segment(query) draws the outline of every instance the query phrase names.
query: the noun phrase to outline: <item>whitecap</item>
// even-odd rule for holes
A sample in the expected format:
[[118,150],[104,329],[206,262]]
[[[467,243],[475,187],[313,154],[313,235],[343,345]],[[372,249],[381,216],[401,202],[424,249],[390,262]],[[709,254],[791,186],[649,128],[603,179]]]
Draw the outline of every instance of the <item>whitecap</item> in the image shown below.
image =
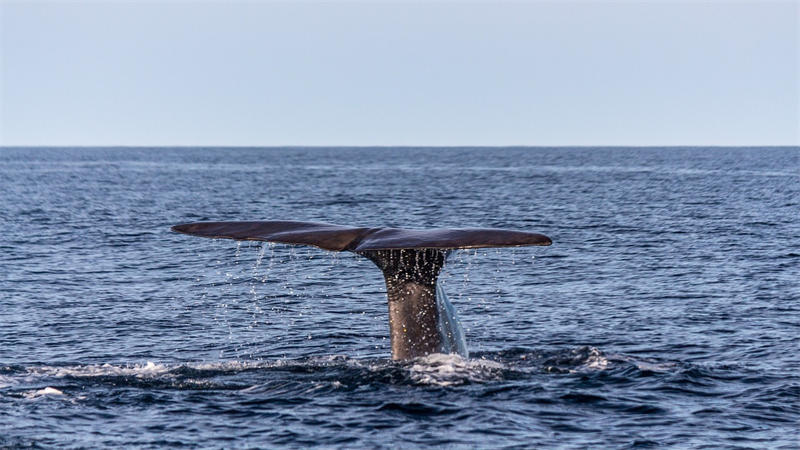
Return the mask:
[[65,394],[59,390],[52,387],[46,387],[36,391],[32,391],[24,394],[25,397],[31,399],[44,396],[62,396]]

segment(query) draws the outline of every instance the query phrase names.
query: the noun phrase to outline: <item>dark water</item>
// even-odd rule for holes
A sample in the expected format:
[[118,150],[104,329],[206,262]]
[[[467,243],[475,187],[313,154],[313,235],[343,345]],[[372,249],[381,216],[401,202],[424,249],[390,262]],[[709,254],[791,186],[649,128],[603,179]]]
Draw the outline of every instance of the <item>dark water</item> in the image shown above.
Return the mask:
[[[326,446],[579,447],[628,447],[634,446],[798,448],[800,439],[800,148],[324,149],[0,149],[0,155],[0,446],[137,446],[198,445],[204,447]],[[470,251],[453,255],[443,281],[465,327],[471,358],[438,355],[411,362],[391,362],[382,274],[366,260],[307,248],[207,240],[169,233],[169,225],[190,220],[292,219],[372,226],[472,226],[523,229],[550,235],[553,247]]]

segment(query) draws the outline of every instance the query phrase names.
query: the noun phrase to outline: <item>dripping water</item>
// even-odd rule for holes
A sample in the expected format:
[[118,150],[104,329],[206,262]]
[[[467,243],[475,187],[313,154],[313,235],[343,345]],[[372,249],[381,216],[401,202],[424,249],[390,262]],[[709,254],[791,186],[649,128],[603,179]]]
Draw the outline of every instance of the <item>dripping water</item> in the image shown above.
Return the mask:
[[456,310],[450,302],[446,295],[441,283],[437,281],[436,286],[436,298],[439,317],[438,326],[442,344],[442,353],[455,353],[466,359],[469,356],[464,332],[457,314]]

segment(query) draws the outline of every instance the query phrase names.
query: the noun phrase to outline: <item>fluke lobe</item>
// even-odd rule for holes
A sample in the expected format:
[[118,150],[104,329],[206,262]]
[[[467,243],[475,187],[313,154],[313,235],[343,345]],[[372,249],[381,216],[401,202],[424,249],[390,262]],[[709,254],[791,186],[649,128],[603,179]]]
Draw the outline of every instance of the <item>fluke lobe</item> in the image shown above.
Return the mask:
[[240,222],[200,222],[174,225],[172,231],[203,237],[275,242],[296,245],[309,245],[332,251],[350,251],[368,258],[382,270],[386,285],[389,309],[389,324],[393,359],[408,359],[439,352],[467,355],[463,334],[454,309],[437,282],[438,276],[446,261],[448,252],[453,249],[549,245],[553,242],[543,234],[487,228],[442,229],[416,230],[412,229],[352,227],[321,223],[290,221],[244,221]]

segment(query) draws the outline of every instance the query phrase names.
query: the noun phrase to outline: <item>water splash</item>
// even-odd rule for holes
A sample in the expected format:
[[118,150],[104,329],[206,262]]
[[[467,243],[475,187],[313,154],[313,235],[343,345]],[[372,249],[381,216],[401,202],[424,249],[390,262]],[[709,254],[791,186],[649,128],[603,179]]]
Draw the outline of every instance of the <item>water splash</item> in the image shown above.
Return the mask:
[[469,356],[467,348],[465,336],[459,319],[456,310],[450,302],[441,284],[437,280],[436,287],[436,299],[439,317],[438,326],[442,344],[442,353],[455,353],[465,358]]
[[501,362],[484,359],[468,359],[455,354],[442,354],[436,353],[414,360],[408,369],[410,379],[416,384],[443,386],[451,386],[472,383],[479,383],[502,380],[509,367]]

